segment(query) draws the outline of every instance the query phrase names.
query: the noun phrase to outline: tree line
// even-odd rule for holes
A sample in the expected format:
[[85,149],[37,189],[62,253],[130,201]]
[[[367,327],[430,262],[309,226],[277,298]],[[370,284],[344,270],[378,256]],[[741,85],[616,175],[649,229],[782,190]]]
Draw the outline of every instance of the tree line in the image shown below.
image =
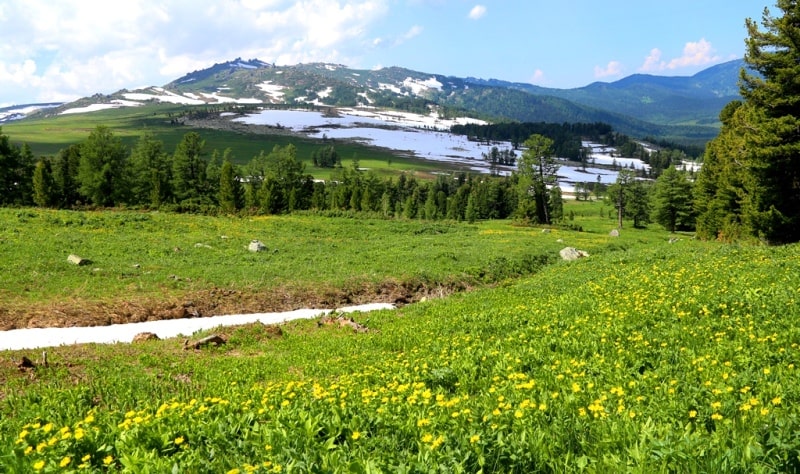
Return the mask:
[[[14,146],[0,129],[0,166],[3,190],[1,205],[33,205],[56,208],[71,208],[84,206],[159,209],[181,212],[279,214],[302,210],[367,212],[387,217],[469,220],[517,217],[531,222],[550,223],[562,218],[560,191],[555,185],[557,167],[551,148],[552,140],[536,134],[527,143],[531,148],[521,154],[518,172],[506,177],[457,173],[439,176],[433,181],[419,180],[404,173],[395,179],[378,177],[375,173],[362,170],[354,160],[350,166],[336,166],[329,181],[318,181],[308,174],[293,145],[277,146],[268,152],[261,152],[244,165],[235,164],[232,150],[207,152],[205,142],[197,131],[186,132],[171,154],[150,132],[144,132],[129,150],[107,126],[97,126],[83,142],[66,147],[54,156],[35,159],[27,146]],[[326,145],[313,153],[318,167],[340,162],[332,146]]]

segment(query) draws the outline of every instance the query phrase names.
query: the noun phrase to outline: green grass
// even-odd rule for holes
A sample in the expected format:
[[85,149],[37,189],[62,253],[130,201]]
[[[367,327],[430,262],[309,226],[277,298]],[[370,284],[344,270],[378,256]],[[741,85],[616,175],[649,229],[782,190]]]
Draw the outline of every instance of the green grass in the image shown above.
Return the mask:
[[[138,107],[127,107],[103,110],[91,113],[62,115],[40,119],[30,119],[3,124],[2,132],[10,137],[12,143],[28,143],[35,156],[51,156],[70,145],[83,142],[98,125],[105,125],[129,147],[134,146],[144,130],[150,131],[156,139],[163,142],[167,151],[171,153],[184,135],[190,131],[197,131],[205,141],[208,158],[215,149],[221,153],[228,148],[232,150],[234,163],[245,164],[262,151],[269,152],[276,146],[292,144],[297,147],[298,159],[306,163],[306,171],[321,180],[330,177],[331,170],[313,167],[311,153],[325,145],[322,140],[284,134],[238,133],[233,131],[204,128],[196,129],[186,126],[170,124],[170,120],[192,107],[163,104],[151,104]],[[354,158],[358,159],[361,167],[373,170],[380,176],[392,176],[404,171],[427,173],[453,169],[446,164],[408,157],[390,150],[344,141],[336,141],[335,146],[344,166],[348,166]]]
[[[5,257],[4,272],[0,272],[0,300],[16,314],[30,313],[33,307],[63,306],[75,301],[98,303],[124,300],[133,304],[161,299],[171,300],[214,289],[241,290],[248,294],[271,293],[281,289],[295,295],[305,293],[321,297],[330,292],[358,293],[390,283],[409,288],[468,287],[528,273],[556,255],[567,244],[592,252],[608,247],[626,246],[643,238],[650,240],[665,239],[661,231],[623,235],[619,240],[607,236],[614,223],[610,219],[583,218],[593,228],[586,232],[555,230],[546,235],[538,228],[514,226],[511,221],[493,221],[468,224],[356,218],[327,218],[309,214],[266,217],[211,217],[150,212],[64,211],[29,209],[0,209],[0,247]],[[255,238],[268,246],[267,252],[251,253],[245,248]],[[66,260],[71,253],[91,261],[90,265],[75,267]],[[595,210],[587,204],[577,207]]]
[[[775,248],[727,246],[684,238],[670,245],[664,232],[626,230],[612,242],[606,234],[614,222],[599,215],[597,204],[579,204],[574,223],[597,232],[540,231],[499,222],[454,225],[443,236],[457,256],[466,240],[548,253],[567,244],[590,250],[591,257],[574,262],[554,262],[534,275],[505,282],[500,286],[386,311],[355,316],[371,330],[363,334],[304,321],[284,325],[280,333],[258,325],[225,330],[230,341],[219,348],[183,352],[175,339],[136,345],[62,347],[49,350],[51,364],[22,374],[10,363],[4,364],[0,430],[0,463],[12,472],[77,468],[139,472],[639,472],[796,472],[800,466],[798,361],[800,276],[800,245]],[[396,244],[417,241],[416,252],[437,245],[429,223],[375,223],[397,237],[363,231],[370,222],[330,220],[302,216],[265,220],[277,235],[300,225],[317,226],[355,253],[376,234]],[[457,273],[458,262],[438,263],[430,250],[426,270]],[[367,255],[397,269],[408,265],[387,251]],[[354,255],[353,268],[369,265]],[[358,229],[360,237],[351,241],[345,236]]]

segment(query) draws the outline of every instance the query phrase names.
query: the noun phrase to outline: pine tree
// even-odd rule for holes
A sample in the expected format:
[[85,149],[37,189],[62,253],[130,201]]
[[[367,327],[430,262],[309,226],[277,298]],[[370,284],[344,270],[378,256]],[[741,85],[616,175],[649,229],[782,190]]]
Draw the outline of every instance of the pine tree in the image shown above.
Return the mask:
[[173,156],[172,165],[172,187],[177,202],[193,200],[198,200],[202,199],[205,182],[205,174],[206,164],[202,156],[204,152],[205,143],[197,132],[190,132],[185,134],[177,146]]
[[656,181],[654,195],[654,220],[665,227],[670,232],[674,232],[679,229],[689,229],[693,227],[694,223],[692,208],[692,184],[687,178],[685,173],[679,171],[673,166],[663,172]]
[[745,62],[755,73],[741,70],[740,91],[744,101],[740,106],[731,107],[720,115],[723,125],[718,137],[707,146],[704,166],[698,179],[697,207],[700,212],[697,223],[698,234],[705,237],[729,239],[742,235],[755,237],[772,244],[800,241],[800,82],[796,81],[800,74],[800,4],[795,0],[777,0],[777,6],[784,14],[779,17],[772,16],[765,8],[761,23],[763,31],[753,19],[746,19],[747,32]]
[[108,127],[100,125],[92,131],[86,141],[81,144],[78,174],[80,185],[79,192],[91,202],[96,205],[103,206],[111,206],[123,202],[128,191],[127,178],[127,150],[119,138],[114,136],[113,132]]
[[50,207],[54,205],[57,199],[56,189],[53,177],[51,162],[47,159],[42,159],[36,164],[33,175],[33,200],[36,205],[42,207]]
[[241,188],[232,163],[226,159],[223,163],[220,171],[218,199],[221,210],[226,213],[234,213],[241,207]]
[[533,134],[524,143],[526,149],[518,161],[518,216],[523,219],[550,225],[552,211],[548,188],[556,184],[556,173],[560,167],[553,155],[552,147],[554,143],[552,139],[538,134]]

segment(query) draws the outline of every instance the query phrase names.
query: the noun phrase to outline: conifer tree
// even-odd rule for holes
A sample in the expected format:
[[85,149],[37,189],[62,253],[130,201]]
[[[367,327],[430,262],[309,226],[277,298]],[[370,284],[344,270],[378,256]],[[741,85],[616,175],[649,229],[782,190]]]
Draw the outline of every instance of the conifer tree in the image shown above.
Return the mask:
[[54,182],[51,164],[49,159],[41,159],[36,164],[33,175],[33,200],[36,205],[42,207],[50,207],[54,205],[56,201],[56,190]]
[[763,31],[753,19],[746,19],[748,35],[744,60],[752,71],[741,70],[740,92],[744,100],[740,106],[730,107],[721,114],[723,126],[718,137],[707,146],[704,165],[698,180],[697,207],[700,212],[698,219],[698,234],[705,237],[730,239],[742,235],[755,237],[769,243],[786,243],[800,240],[800,82],[796,80],[800,75],[800,5],[797,0],[777,0],[777,7],[784,14],[776,18],[765,8],[761,23]]

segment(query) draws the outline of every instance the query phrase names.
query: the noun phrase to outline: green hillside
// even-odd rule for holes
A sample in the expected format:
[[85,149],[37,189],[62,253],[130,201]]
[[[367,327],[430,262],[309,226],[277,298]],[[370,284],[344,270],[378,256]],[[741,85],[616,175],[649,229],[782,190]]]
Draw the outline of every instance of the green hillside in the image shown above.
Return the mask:
[[[38,362],[35,351],[8,353],[0,367],[0,463],[11,472],[68,470],[154,472],[793,472],[800,468],[798,433],[797,331],[800,247],[748,247],[706,243],[684,238],[671,243],[661,231],[625,231],[618,240],[610,237],[592,202],[573,209],[586,232],[517,228],[507,223],[453,224],[442,240],[464,242],[485,235],[487,248],[525,249],[533,254],[548,254],[566,244],[590,249],[590,256],[572,263],[555,260],[532,276],[503,279],[499,286],[414,304],[397,310],[355,315],[365,332],[307,321],[285,324],[278,329],[257,325],[217,330],[228,339],[220,346],[185,351],[180,340],[154,341],[136,345],[60,347],[48,350],[49,367],[18,369],[15,363],[24,354]],[[326,246],[286,251],[324,266],[327,250],[359,255],[366,242],[339,234],[343,220],[303,218]],[[430,262],[461,256],[427,244],[439,232],[427,222],[402,223],[409,235],[400,240]],[[180,217],[185,225],[216,240],[229,221]],[[296,217],[266,219],[256,225],[287,235],[298,223]],[[393,272],[399,261],[389,241],[386,253],[373,255],[372,263]],[[26,225],[55,225],[71,213],[36,213]],[[14,216],[4,215],[3,247],[22,245],[13,231]],[[87,243],[114,237],[102,226],[86,235]],[[396,224],[380,224],[370,234],[379,243]],[[333,273],[349,275],[354,267],[342,261]],[[98,214],[97,219],[122,219],[125,214]],[[169,258],[155,250],[144,262]],[[228,291],[248,285],[231,280]],[[126,224],[126,232],[135,236],[138,226]],[[133,287],[142,277],[128,276]],[[273,265],[262,264],[266,276]],[[98,260],[99,268],[115,269]],[[146,221],[141,231],[153,232]]]

